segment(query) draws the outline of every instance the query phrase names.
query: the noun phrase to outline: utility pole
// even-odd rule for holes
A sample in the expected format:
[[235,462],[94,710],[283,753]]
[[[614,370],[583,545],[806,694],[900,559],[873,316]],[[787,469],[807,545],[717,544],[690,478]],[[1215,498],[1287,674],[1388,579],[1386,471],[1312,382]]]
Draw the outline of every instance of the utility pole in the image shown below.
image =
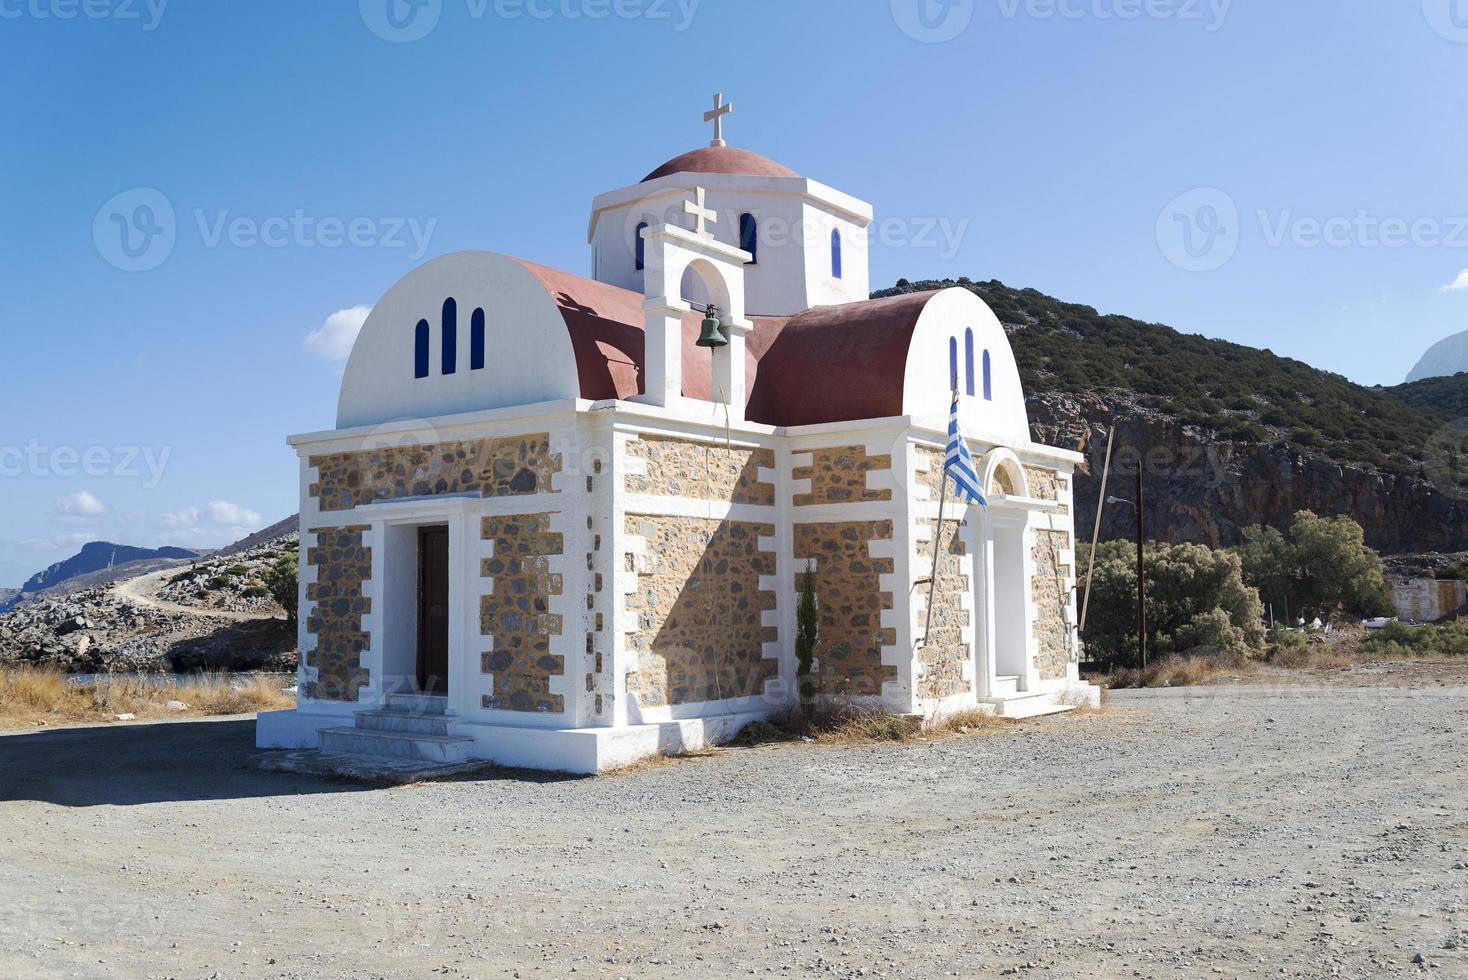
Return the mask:
[[1147,631],[1145,565],[1144,543],[1145,537],[1143,469],[1140,459],[1137,468],[1135,508],[1137,531],[1137,546],[1138,610],[1137,617],[1139,634],[1138,638],[1140,667],[1145,670],[1147,664]]

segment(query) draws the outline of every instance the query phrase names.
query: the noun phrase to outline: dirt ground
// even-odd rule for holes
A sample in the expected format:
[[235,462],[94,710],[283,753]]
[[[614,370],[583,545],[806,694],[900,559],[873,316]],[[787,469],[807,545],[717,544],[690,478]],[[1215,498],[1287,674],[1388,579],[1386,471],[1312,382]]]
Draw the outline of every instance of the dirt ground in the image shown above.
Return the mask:
[[1013,725],[998,734],[884,746],[783,745],[721,752],[594,780],[527,775],[379,790],[248,769],[254,723],[237,719],[58,730],[0,736],[0,976],[295,977],[629,977],[835,976],[944,977],[1468,976],[1468,684],[1415,687],[1217,687],[1119,692],[1106,711]]

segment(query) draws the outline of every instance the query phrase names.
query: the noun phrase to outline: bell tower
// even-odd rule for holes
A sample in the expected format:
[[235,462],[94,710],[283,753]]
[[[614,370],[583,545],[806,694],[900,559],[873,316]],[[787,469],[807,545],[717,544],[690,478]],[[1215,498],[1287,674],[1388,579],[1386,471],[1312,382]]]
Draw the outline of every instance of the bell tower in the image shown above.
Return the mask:
[[633,399],[663,407],[692,409],[697,403],[683,395],[683,320],[695,307],[682,297],[685,275],[695,275],[708,299],[702,310],[706,317],[698,345],[713,352],[713,398],[727,407],[730,422],[743,422],[746,399],[745,339],[753,325],[747,320],[744,271],[751,254],[717,240],[708,225],[718,222],[718,215],[706,207],[707,190],[695,187],[692,200],[683,201],[683,212],[692,218],[692,231],[667,222],[648,226],[640,231],[644,259],[645,393]]
[[[862,301],[869,297],[868,230],[874,216],[871,205],[806,177],[767,157],[727,144],[724,124],[733,109],[720,92],[702,118],[715,126],[711,143],[673,158],[633,185],[600,195],[594,200],[587,238],[594,251],[594,278],[630,290],[642,292],[649,259],[646,230],[682,221],[687,195],[702,188],[702,206],[716,215],[711,234],[717,242],[748,255],[743,272],[748,316],[791,316],[816,306]],[[670,295],[702,302],[700,277],[689,277],[680,284],[691,292],[681,297],[681,287]]]

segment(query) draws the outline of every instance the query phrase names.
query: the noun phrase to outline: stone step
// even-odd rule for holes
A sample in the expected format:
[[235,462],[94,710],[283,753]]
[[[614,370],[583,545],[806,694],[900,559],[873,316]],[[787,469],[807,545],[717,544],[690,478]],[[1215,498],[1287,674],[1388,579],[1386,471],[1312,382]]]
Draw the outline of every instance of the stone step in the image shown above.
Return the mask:
[[415,759],[447,763],[467,760],[474,740],[466,736],[429,735],[367,730],[343,727],[320,730],[320,747],[323,752],[357,755]]
[[354,712],[357,730],[382,731],[416,734],[447,736],[448,732],[449,717],[445,715],[425,714],[385,710],[363,710]]
[[388,694],[386,698],[386,706],[389,711],[410,713],[420,715],[446,715],[448,700],[446,696],[423,694]]

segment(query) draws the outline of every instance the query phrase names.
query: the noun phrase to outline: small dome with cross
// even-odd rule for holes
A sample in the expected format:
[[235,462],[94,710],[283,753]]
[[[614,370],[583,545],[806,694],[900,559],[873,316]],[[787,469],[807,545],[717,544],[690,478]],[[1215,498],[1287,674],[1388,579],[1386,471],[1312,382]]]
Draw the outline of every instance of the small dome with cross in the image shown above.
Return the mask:
[[797,172],[765,156],[740,148],[724,146],[720,147],[711,146],[696,149],[680,155],[666,162],[643,178],[642,184],[678,173],[692,173],[749,176],[800,177]]

